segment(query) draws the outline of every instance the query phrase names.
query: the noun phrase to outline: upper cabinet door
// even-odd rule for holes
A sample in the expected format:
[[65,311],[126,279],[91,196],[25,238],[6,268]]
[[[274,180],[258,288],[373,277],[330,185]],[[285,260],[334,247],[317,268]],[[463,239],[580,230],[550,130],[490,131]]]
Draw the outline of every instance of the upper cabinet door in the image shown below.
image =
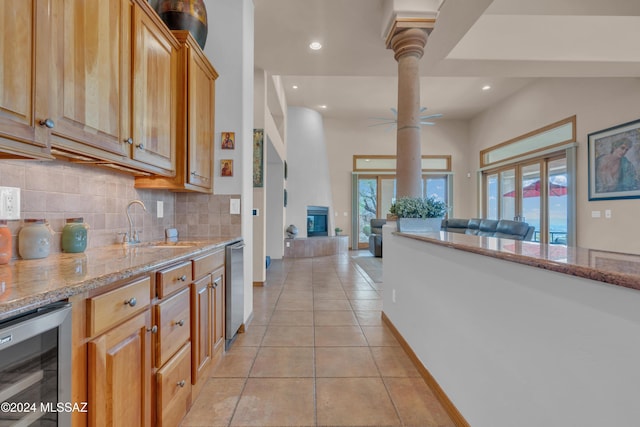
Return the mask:
[[94,1],[78,0],[56,0],[54,4],[54,65],[51,69],[53,75],[52,102],[56,126],[52,132],[54,136],[54,146],[70,149],[79,153],[96,154],[95,149],[127,157],[130,149],[125,140],[130,137],[129,111],[130,99],[131,24],[132,2],[127,0]]
[[176,108],[177,64],[177,42],[166,28],[150,17],[153,16],[145,13],[138,6],[134,12],[133,96],[133,159],[170,171],[175,171]]
[[200,49],[192,48],[190,52],[188,67],[188,103],[189,107],[188,114],[188,183],[211,191],[213,180],[214,127],[215,81],[218,75]]
[[55,124],[48,116],[48,77],[50,54],[50,35],[49,14],[51,0],[22,0],[18,1],[3,2],[0,8],[0,93],[0,158],[52,158],[49,153],[49,128]]

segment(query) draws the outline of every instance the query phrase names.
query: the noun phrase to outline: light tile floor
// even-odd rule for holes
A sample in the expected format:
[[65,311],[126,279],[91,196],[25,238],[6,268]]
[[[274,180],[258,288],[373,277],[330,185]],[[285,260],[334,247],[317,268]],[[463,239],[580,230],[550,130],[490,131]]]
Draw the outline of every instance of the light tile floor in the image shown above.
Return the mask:
[[239,336],[205,385],[203,390],[182,423],[182,427],[227,426],[388,426],[447,427],[454,425],[389,329],[381,320],[381,259],[370,256],[368,251],[356,251],[341,256],[274,261],[267,271],[267,281],[264,287],[254,288],[254,317],[246,333]]

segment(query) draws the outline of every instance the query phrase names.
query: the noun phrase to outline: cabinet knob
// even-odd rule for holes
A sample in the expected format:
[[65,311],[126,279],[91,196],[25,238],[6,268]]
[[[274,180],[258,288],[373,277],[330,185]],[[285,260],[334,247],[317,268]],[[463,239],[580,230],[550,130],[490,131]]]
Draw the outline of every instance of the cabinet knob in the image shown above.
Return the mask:
[[136,149],[137,148],[141,150],[144,150],[144,145],[141,143],[140,143],[136,145]]
[[153,325],[152,327],[147,329],[147,331],[156,334],[158,330],[158,326],[157,325]]
[[183,325],[184,327],[185,321],[186,320],[182,319],[174,323],[177,325],[182,327]]
[[133,307],[137,304],[137,301],[135,297],[133,297],[128,300],[125,300],[124,304]]
[[178,280],[184,282],[188,279],[187,278],[186,275],[183,275],[179,277]]
[[184,387],[186,383],[185,380],[182,380],[176,384],[181,388]]
[[54,121],[49,118],[48,118],[40,121],[39,124],[44,127],[46,127],[50,129],[54,128],[55,124]]
[[130,137],[124,140],[124,141],[126,144],[133,145],[133,139]]

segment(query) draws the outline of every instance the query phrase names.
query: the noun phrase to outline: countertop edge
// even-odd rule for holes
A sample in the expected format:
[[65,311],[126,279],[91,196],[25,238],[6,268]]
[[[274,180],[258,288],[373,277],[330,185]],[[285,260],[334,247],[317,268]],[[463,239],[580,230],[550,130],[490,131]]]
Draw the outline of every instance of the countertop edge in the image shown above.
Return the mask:
[[[156,260],[136,266],[110,271],[95,277],[75,283],[61,286],[54,289],[31,293],[7,302],[0,302],[0,321],[26,313],[54,302],[64,300],[77,295],[135,277],[150,273],[176,263],[197,257],[201,254],[224,247],[242,239],[242,237],[226,237],[214,243],[205,241],[188,248],[179,254],[169,254]],[[139,247],[144,249],[144,244]]]
[[[454,233],[440,232],[445,234],[436,237],[435,233],[431,235],[429,233],[419,234],[396,232],[392,234],[399,236],[430,243],[454,249],[491,257],[569,275],[584,278],[609,284],[636,290],[640,290],[640,278],[636,275],[598,269],[590,266],[580,265],[570,262],[561,262],[533,256],[506,252],[458,242],[454,242],[442,239]],[[481,238],[477,236],[467,236],[478,239],[479,243]],[[498,239],[491,237],[485,237],[489,239]],[[520,243],[520,241],[512,240],[513,242]],[[526,242],[534,244],[543,245],[538,243]],[[574,248],[579,250],[582,248]]]

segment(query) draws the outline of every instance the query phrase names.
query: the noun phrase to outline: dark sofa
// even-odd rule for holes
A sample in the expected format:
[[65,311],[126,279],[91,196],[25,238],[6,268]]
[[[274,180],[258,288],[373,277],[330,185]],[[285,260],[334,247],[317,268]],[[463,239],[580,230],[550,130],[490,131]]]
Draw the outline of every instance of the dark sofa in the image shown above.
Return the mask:
[[505,238],[516,240],[532,240],[536,228],[524,222],[513,221],[504,219],[499,220],[495,220],[475,218],[468,219],[452,218],[443,220],[441,230],[449,232],[468,234],[483,236]]
[[371,234],[369,236],[369,250],[374,256],[378,257],[382,257],[382,226],[386,223],[386,219],[370,219]]

